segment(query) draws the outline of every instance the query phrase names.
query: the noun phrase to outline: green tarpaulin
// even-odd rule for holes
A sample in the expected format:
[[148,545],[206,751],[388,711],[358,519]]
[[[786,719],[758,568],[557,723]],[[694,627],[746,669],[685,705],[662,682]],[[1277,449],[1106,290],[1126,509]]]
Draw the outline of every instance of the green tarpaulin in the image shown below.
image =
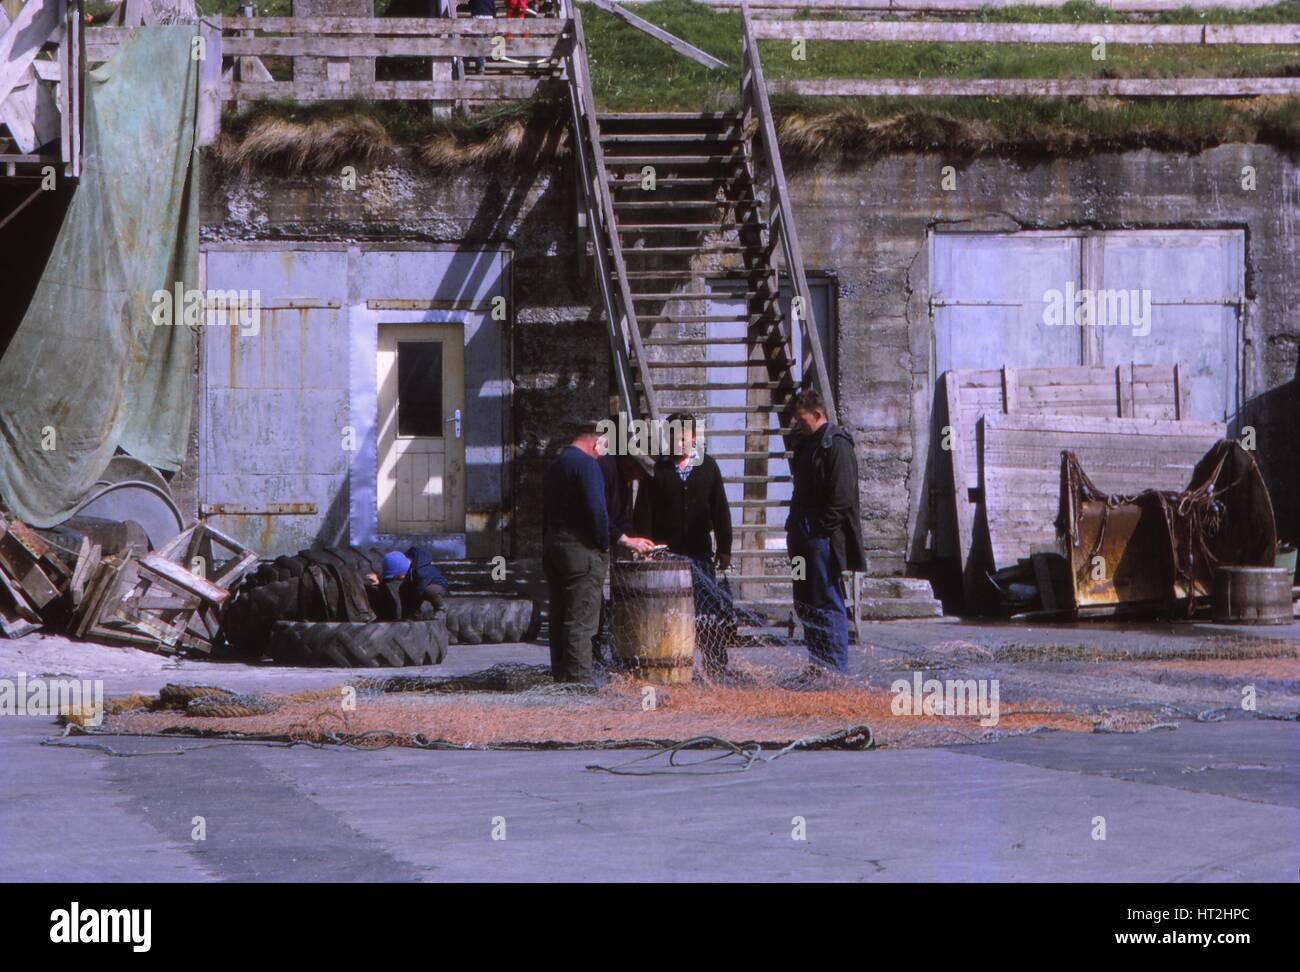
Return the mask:
[[87,494],[118,448],[162,470],[177,470],[184,458],[190,423],[196,352],[196,331],[179,320],[172,326],[154,324],[155,292],[197,287],[197,157],[195,153],[195,112],[199,63],[191,55],[195,26],[162,26],[136,30],[109,61],[86,75],[82,175],[50,258],[25,317],[0,362],[0,497],[17,516],[40,527],[57,523]]

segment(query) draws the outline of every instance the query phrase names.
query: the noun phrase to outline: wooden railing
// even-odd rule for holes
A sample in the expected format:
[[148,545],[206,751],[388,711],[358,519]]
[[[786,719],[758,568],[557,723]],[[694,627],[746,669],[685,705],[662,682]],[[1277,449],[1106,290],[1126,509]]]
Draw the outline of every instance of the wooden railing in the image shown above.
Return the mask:
[[[641,417],[643,413],[638,406],[636,381],[638,374],[646,402],[645,416],[656,421],[659,417],[651,376],[628,282],[623,254],[616,227],[612,197],[607,177],[588,65],[581,15],[571,0],[562,0],[561,13],[572,23],[573,41],[566,56],[567,78],[572,116],[573,150],[582,187],[584,208],[596,261],[598,282],[607,319],[616,380],[622,405],[629,417]],[[638,367],[634,371],[629,358],[635,353]]]
[[[824,356],[794,219],[753,26],[747,6],[742,5],[742,69],[741,88],[742,122],[747,131],[752,124],[756,128],[755,144],[761,150],[768,174],[769,232],[774,243],[780,247],[795,297],[802,306],[798,317],[805,356],[802,382],[805,387],[813,386],[822,394],[828,420],[837,421],[834,394]],[[781,325],[788,349],[793,360],[793,330],[782,320]]]
[[[1254,25],[1057,24],[827,20],[810,21],[770,20],[755,23],[752,35],[760,40],[863,42],[1031,44],[1095,46],[1099,41],[1117,45],[1174,45],[1192,47],[1232,45],[1300,45],[1300,24]],[[773,93],[806,96],[851,97],[900,96],[957,97],[1060,97],[1085,96],[1156,97],[1246,97],[1300,94],[1300,77],[1171,77],[1167,78],[1095,78],[1073,79],[1029,78],[982,78],[832,79],[776,81],[769,86]]]
[[[567,58],[573,35],[565,19],[532,17],[524,23],[502,19],[295,17],[224,16],[203,19],[199,24],[205,51],[200,71],[199,142],[206,145],[219,134],[222,104],[274,100],[303,103],[337,100],[416,101],[457,105],[563,95],[564,81],[551,77],[550,66]],[[429,58],[430,77],[419,80],[375,80],[375,64],[391,58]],[[134,27],[100,27],[87,31],[87,62],[92,65],[107,60]],[[489,66],[522,66],[525,76],[487,72],[469,79],[454,67],[480,58]],[[262,59],[289,60],[289,78],[277,78]]]

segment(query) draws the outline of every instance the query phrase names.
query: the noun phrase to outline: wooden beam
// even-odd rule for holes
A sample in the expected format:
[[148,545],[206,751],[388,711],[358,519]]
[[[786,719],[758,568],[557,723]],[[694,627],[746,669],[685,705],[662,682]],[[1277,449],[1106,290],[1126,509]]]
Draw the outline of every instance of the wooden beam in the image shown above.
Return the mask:
[[562,82],[551,79],[487,78],[473,81],[405,81],[383,82],[337,81],[230,82],[219,83],[220,100],[258,100],[279,99],[306,102],[365,98],[373,100],[417,101],[430,100],[526,100],[536,96],[560,91]]
[[1146,45],[1151,44],[1182,45],[1232,44],[1243,45],[1300,45],[1300,25],[1255,25],[1214,27],[1199,25],[1065,24],[871,21],[769,20],[754,22],[754,34],[759,39],[882,42],[1092,44],[1100,37],[1110,44]]
[[696,62],[711,70],[726,67],[726,63],[655,25],[625,10],[611,0],[587,0],[596,7],[619,18],[631,26],[667,46],[675,52]]
[[[488,35],[455,37],[379,37],[358,35],[334,36],[319,34],[303,34],[287,37],[247,36],[224,37],[222,55],[291,56],[308,55],[346,57],[425,56],[436,57],[483,57],[490,60],[497,48],[496,37]],[[559,38],[505,38],[504,55],[514,57],[561,57]]]
[[1245,97],[1300,94],[1300,78],[1161,78],[1157,79],[968,79],[777,81],[770,84],[772,93],[835,97],[918,96],[937,97],[1068,97],[1091,96],[1140,97]]
[[[212,22],[224,30],[259,30],[272,33],[301,35],[311,33],[334,34],[358,34],[380,36],[415,35],[432,37],[439,36],[494,35],[507,32],[507,21],[482,19],[400,18],[305,17],[250,17],[225,16],[212,18]],[[561,19],[539,18],[527,20],[526,31],[534,37],[560,37],[565,31],[565,21]]]
[[197,115],[196,122],[196,138],[199,146],[207,145],[216,140],[220,133],[221,117],[221,104],[223,99],[222,66],[222,35],[220,30],[201,20],[199,30],[204,43],[204,57],[199,66]]

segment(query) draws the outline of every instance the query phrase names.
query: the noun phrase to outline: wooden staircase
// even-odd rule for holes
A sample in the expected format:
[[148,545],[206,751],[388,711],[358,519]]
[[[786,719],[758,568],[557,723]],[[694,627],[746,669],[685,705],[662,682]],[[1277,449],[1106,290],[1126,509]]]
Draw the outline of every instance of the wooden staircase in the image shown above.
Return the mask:
[[735,536],[731,584],[742,605],[783,619],[790,608],[789,568],[784,549],[784,522],[790,494],[787,405],[800,386],[780,302],[780,278],[764,202],[760,197],[752,143],[740,113],[601,115],[598,125],[606,178],[612,195],[614,226],[643,349],[630,358],[642,415],[649,386],[660,418],[680,409],[696,415],[703,427],[702,446],[720,464],[731,503]]
[[[790,406],[800,387],[819,387],[834,421],[834,400],[818,338],[755,41],[746,18],[741,108],[739,112],[595,114],[580,13],[569,4],[575,40],[566,63],[584,212],[608,325],[621,408],[633,416],[660,420],[676,410],[689,411],[704,422],[704,448],[720,465],[731,503],[735,536],[730,580],[737,602],[771,622],[784,623],[792,610],[789,562],[785,551],[784,524],[790,500]],[[783,314],[782,281],[791,298],[792,311]]]

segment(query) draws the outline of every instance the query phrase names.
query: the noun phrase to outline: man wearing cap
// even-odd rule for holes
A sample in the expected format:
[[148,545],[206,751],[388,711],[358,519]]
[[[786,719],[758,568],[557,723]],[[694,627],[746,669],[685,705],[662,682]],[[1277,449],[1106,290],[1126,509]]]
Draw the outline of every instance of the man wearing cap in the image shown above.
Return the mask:
[[543,562],[550,593],[548,618],[552,675],[556,682],[592,683],[592,640],[597,631],[610,541],[604,478],[597,463],[599,431],[595,422],[584,425],[548,468],[543,483]]

